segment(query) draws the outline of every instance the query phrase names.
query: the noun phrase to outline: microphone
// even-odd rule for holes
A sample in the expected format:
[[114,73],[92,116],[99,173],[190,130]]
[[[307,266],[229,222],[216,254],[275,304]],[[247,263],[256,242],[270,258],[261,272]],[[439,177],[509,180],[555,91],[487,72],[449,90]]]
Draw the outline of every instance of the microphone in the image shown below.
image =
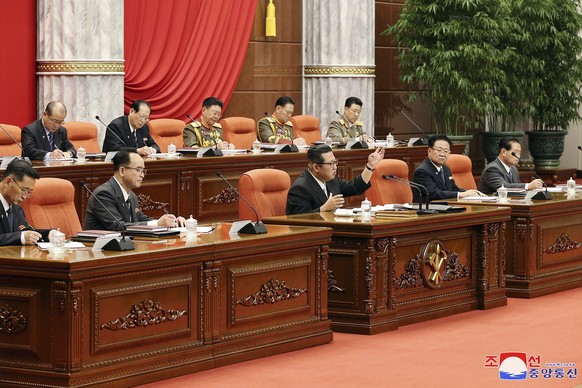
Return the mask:
[[191,120],[190,121],[190,122],[186,124],[189,124],[195,121],[196,120],[192,118],[190,114],[186,114],[186,117]]
[[[11,161],[18,158],[24,160],[30,164],[31,163],[29,157],[25,157],[11,156],[4,156],[0,168],[6,168]],[[21,156],[23,147],[0,123],[0,127],[13,141],[21,150]]]
[[582,151],[582,146],[579,145],[577,148],[578,148],[578,150]]
[[18,147],[22,150],[23,147],[22,146],[10,133],[0,124],[0,128],[9,136]]
[[[122,140],[120,136],[118,136],[116,132],[103,122],[97,114],[95,117],[95,118],[106,127],[107,130],[112,134],[119,140],[122,142],[125,147],[128,147],[124,140]],[[137,144],[136,145],[137,147]]]
[[256,223],[249,222],[237,231],[238,233],[249,234],[258,234],[267,233],[266,227],[263,222],[259,220],[258,212],[257,211],[244,196],[242,196],[238,190],[232,185],[227,181],[220,171],[216,171],[216,175],[224,181],[253,211],[256,217]]
[[[299,151],[298,147],[293,143],[294,139],[294,136],[293,131],[291,128],[290,134],[291,140],[291,144],[278,144],[274,151],[276,153],[280,153],[297,152]],[[274,119],[268,112],[264,112],[267,117],[270,117]]]
[[[223,156],[222,150],[218,149],[218,146],[216,141],[211,135],[210,138],[214,144],[214,147],[200,147],[197,154],[197,157],[214,156]],[[195,121],[191,116],[190,114],[186,114],[186,117],[191,120],[189,124],[190,124]]]
[[117,237],[113,238],[104,245],[103,245],[102,249],[106,250],[117,251],[122,251],[131,250],[135,249],[135,248],[131,239],[125,236],[125,230],[126,228],[117,217],[114,216],[112,212],[108,209],[96,195],[89,189],[84,181],[80,181],[80,185],[100,204],[115,221],[119,225],[121,229],[121,237]]
[[[530,166],[523,164],[521,165],[524,166],[528,168],[528,169],[536,179],[540,179],[545,189],[544,191],[540,191],[530,198],[532,199],[539,200],[549,200],[553,199],[551,194],[546,190],[548,189],[546,184],[535,172]],[[513,155],[521,164],[521,159],[514,153],[516,152],[511,152],[512,157]]]
[[[354,139],[349,139],[345,146],[346,149],[365,149],[369,148],[367,142]],[[340,120],[343,116],[337,109],[335,112],[339,116]]]
[[428,145],[428,141],[427,141],[425,132],[422,129],[422,128],[415,123],[401,108],[396,109],[411,123],[421,132],[423,137],[416,140],[411,144],[414,146]]
[[[389,179],[401,184],[406,185],[419,191],[420,194],[419,209],[416,213],[420,215],[425,214],[435,214],[439,212],[433,209],[429,209],[429,196],[428,191],[425,186],[412,181],[407,180],[391,174],[389,175],[382,175],[382,179]],[[423,194],[422,191],[424,190],[426,194],[426,209],[422,209]]]

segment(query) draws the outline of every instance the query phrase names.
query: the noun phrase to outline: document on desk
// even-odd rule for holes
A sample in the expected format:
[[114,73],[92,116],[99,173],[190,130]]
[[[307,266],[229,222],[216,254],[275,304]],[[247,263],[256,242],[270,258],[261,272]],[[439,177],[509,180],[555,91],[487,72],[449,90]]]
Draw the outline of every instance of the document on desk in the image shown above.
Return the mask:
[[469,197],[460,198],[463,200],[469,200],[488,201],[497,201],[497,197],[495,196],[467,196]]
[[[85,246],[83,243],[79,242],[69,241],[71,242],[66,242],[64,248],[67,249],[76,249],[85,248]],[[48,242],[37,242],[36,245],[42,250],[47,250],[53,247],[52,243]]]

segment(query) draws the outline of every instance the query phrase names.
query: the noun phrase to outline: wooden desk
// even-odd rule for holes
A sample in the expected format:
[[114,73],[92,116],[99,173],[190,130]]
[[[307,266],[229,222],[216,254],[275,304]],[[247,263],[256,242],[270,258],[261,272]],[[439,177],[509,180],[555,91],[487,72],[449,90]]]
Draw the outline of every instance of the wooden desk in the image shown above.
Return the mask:
[[77,250],[58,257],[33,247],[1,247],[0,253],[0,386],[15,384],[60,387],[96,385],[110,387],[140,384],[227,364],[330,342],[332,338],[327,312],[327,246],[331,238],[331,229],[268,225],[268,235],[229,237],[227,224],[191,243],[178,239],[155,241],[135,241],[136,250],[122,253]]
[[[337,217],[330,213],[317,213],[264,219],[266,223],[333,227],[333,236],[329,251],[329,284],[328,291],[329,313],[334,331],[369,334],[396,329],[401,325],[426,320],[476,309],[485,309],[506,305],[505,287],[503,273],[505,245],[505,222],[509,220],[509,208],[469,207],[465,213],[429,215],[410,219],[374,219],[370,222],[362,222],[358,219]],[[432,253],[438,254],[435,243],[440,241],[440,250],[447,253],[447,260],[440,265],[438,273],[444,277],[437,287],[424,281],[422,275],[428,268],[425,260]]]
[[[237,188],[239,175],[249,170],[260,168],[275,168],[287,171],[293,181],[307,166],[306,152],[280,154],[266,153],[258,155],[243,155],[197,158],[188,156],[178,159],[146,160],[146,167],[148,171],[141,188],[136,191],[145,214],[158,217],[164,214],[164,207],[172,213],[185,216],[193,215],[199,222],[228,221],[238,220],[238,195],[214,174],[219,171]],[[79,164],[70,162],[52,163],[46,167],[41,161],[33,163],[42,177],[56,177],[70,180],[76,188],[75,204],[82,224],[83,224],[89,195],[78,183],[83,179],[92,190],[109,179],[113,173],[112,163],[98,162],[90,162]],[[340,162],[337,175],[348,180],[361,172],[371,150],[350,150],[341,149],[333,151]],[[408,163],[410,179],[416,167],[427,156],[427,148],[423,147],[399,147],[386,149],[385,158],[401,159]],[[363,198],[354,196],[348,204],[355,207]],[[452,147],[456,153],[463,149],[461,145]]]
[[[538,201],[510,200],[508,204],[501,205],[511,207],[511,219],[506,230],[506,252],[505,275],[508,297],[530,298],[582,286],[582,194],[578,193],[572,200],[562,193],[552,193],[554,200]],[[496,206],[500,205],[483,202],[481,205]],[[479,201],[469,201],[474,204]]]

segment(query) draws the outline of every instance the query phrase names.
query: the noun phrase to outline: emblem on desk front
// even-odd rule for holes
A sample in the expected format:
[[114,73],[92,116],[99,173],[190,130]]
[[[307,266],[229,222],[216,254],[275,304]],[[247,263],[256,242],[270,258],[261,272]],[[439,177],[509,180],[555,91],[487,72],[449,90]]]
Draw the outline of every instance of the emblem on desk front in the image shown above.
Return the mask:
[[430,240],[423,248],[421,252],[421,261],[422,265],[420,270],[424,285],[429,288],[433,289],[440,288],[445,276],[445,272],[447,267],[447,254],[441,242],[437,240]]

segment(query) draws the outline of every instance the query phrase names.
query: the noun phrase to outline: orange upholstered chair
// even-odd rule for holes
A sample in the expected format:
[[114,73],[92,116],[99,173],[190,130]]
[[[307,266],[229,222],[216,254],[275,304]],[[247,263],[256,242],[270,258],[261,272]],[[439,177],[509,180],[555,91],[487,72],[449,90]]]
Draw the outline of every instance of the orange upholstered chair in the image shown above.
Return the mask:
[[34,190],[34,195],[23,201],[22,206],[28,221],[32,226],[38,229],[43,229],[58,228],[68,236],[77,234],[82,228],[77,213],[74,202],[75,194],[75,190],[73,185],[70,181],[58,178],[40,178],[36,183]]
[[[290,177],[285,171],[274,169],[255,169],[246,172],[239,177],[238,188],[240,192],[256,209],[258,213],[259,220],[265,217],[285,215],[287,195],[291,185]],[[239,219],[244,220],[251,220],[255,221],[255,214],[249,206],[244,201],[239,199]]]
[[252,149],[252,144],[257,138],[257,129],[255,121],[254,119],[243,117],[231,117],[229,118],[220,119],[219,123],[222,127],[223,139],[228,142],[234,144],[237,149]]
[[98,153],[102,151],[98,141],[98,130],[96,125],[90,122],[74,121],[66,122],[62,125],[67,129],[67,134],[69,139],[78,150],[82,145],[88,153]]
[[383,179],[381,175],[394,175],[403,179],[408,179],[408,167],[405,161],[393,159],[384,159],[377,165],[375,170],[372,175],[371,182],[372,187],[365,191],[366,196],[371,201],[373,206],[396,203],[400,204],[405,203],[412,203],[413,198],[411,188],[406,185],[393,180]]
[[[16,144],[13,139],[0,129],[0,156],[21,156],[22,152],[21,148]],[[21,129],[17,126],[6,124],[1,124],[19,144],[21,143]]]
[[460,154],[451,154],[448,159],[447,165],[451,170],[452,176],[456,183],[459,188],[462,188],[467,190],[472,189],[478,189],[472,172],[472,163],[470,158],[464,155]]
[[293,126],[294,136],[297,137],[300,135],[305,139],[307,145],[313,144],[317,141],[322,140],[320,129],[320,121],[317,117],[309,115],[300,115],[291,117],[290,121],[292,122]]
[[167,152],[167,148],[170,143],[172,143],[178,148],[183,147],[183,129],[186,125],[183,120],[162,118],[160,119],[149,120],[148,125],[150,129],[150,134],[159,147],[162,153]]

